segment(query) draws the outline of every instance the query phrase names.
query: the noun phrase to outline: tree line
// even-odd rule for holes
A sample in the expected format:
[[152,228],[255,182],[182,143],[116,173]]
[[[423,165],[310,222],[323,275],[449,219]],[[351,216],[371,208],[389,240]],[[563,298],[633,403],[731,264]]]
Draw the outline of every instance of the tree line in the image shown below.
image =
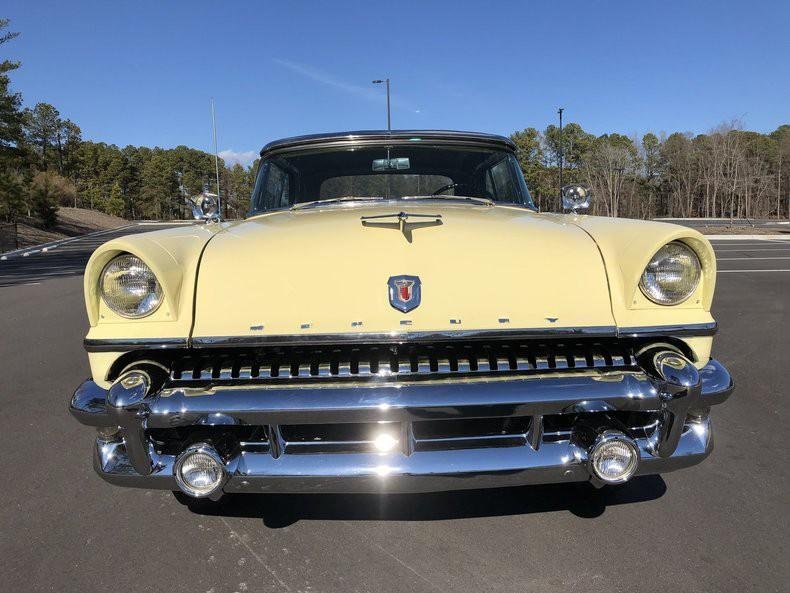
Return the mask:
[[[542,131],[530,127],[512,134],[520,164],[537,205],[545,211],[559,211],[559,166],[562,158],[565,183],[584,183],[593,190],[592,214],[638,218],[679,217],[790,218],[790,125],[782,125],[768,135],[744,130],[733,121],[704,134],[674,133],[667,135],[645,134],[640,138],[614,133],[597,136],[587,132],[577,123],[570,123],[561,130],[552,124]],[[0,61],[0,221],[34,216],[45,225],[54,223],[56,207],[63,205],[88,208],[132,219],[171,219],[191,216],[184,199],[206,191],[217,192],[213,155],[183,145],[170,149],[114,145],[82,139],[79,125],[62,117],[54,106],[42,102],[31,108],[22,108],[22,94],[11,89],[10,73],[21,66],[17,61]],[[246,214],[258,161],[249,167],[220,165],[220,188],[226,217],[237,218]],[[8,21],[0,18],[0,46],[18,36],[8,30]]]
[[735,121],[720,126],[706,134],[676,133],[659,136],[650,132],[639,138],[615,133],[596,136],[586,132],[576,123],[565,125],[561,135],[558,127],[550,125],[542,133],[532,127],[512,134],[511,139],[517,144],[519,161],[533,195],[541,210],[559,210],[558,173],[561,157],[565,168],[564,183],[586,183],[593,191],[591,214],[637,218],[671,217],[790,218],[790,125],[782,125],[769,134],[741,130],[739,122]]

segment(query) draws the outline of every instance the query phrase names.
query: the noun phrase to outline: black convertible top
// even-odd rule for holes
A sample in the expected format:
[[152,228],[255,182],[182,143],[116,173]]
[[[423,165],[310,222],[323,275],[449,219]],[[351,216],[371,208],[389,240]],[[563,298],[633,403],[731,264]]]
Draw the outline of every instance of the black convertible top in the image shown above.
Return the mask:
[[327,148],[351,146],[392,145],[401,145],[421,142],[461,146],[488,146],[513,151],[517,148],[509,138],[498,135],[474,132],[443,130],[394,130],[390,132],[385,130],[363,130],[298,136],[276,140],[265,145],[261,151],[261,157],[271,153],[287,152],[311,147],[318,148]]

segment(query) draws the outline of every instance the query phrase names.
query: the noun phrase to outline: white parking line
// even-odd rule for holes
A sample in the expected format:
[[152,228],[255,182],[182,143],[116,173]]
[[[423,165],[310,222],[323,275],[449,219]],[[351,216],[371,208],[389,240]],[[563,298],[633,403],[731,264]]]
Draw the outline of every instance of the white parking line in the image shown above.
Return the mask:
[[760,234],[738,235],[712,234],[705,237],[710,241],[752,241],[775,240],[786,240],[790,239],[790,236],[782,234],[783,235],[775,234]]
[[745,261],[752,260],[775,260],[790,259],[790,256],[776,256],[772,257],[749,257],[727,258],[717,258],[717,261],[730,261],[747,260]]
[[774,269],[772,270],[758,269],[756,270],[717,270],[717,273],[749,273],[770,272],[790,272],[790,269]]
[[713,242],[712,245],[714,248],[723,247],[769,247],[777,245],[786,245],[790,247],[790,245],[782,241],[762,241],[760,242],[738,243],[734,242],[724,243],[717,242]]
[[58,269],[58,270],[46,272],[41,272],[30,274],[33,276],[40,278],[52,276],[59,276],[71,273],[67,270]]
[[765,251],[786,251],[790,250],[790,246],[785,248],[757,248],[735,249],[718,249],[714,250],[718,253],[731,252],[742,252]]
[[732,245],[748,243],[767,243],[771,242],[782,243],[788,243],[788,239],[780,237],[775,238],[754,238],[742,240],[737,240],[715,239],[710,241],[715,244],[727,244]]

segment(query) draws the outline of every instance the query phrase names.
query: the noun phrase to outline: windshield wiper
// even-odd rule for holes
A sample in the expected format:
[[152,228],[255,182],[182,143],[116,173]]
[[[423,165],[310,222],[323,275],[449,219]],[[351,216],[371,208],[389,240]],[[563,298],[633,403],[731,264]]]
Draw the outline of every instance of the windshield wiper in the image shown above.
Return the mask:
[[436,195],[412,196],[407,196],[400,198],[403,200],[415,201],[420,200],[448,200],[469,201],[478,204],[490,206],[494,206],[494,201],[486,198],[466,196],[462,196],[442,195],[438,194]]
[[446,200],[467,201],[482,205],[493,206],[495,202],[487,198],[464,196],[436,195],[424,195],[422,196],[406,196],[398,198],[388,198],[381,196],[346,196],[313,201],[294,204],[290,209],[293,210],[311,208],[326,204],[360,201],[382,201],[386,200],[397,201],[402,200],[407,201],[430,200]]
[[384,197],[374,196],[360,197],[362,196],[343,196],[345,197],[332,198],[294,204],[290,209],[293,210],[316,207],[316,206],[326,204],[359,201],[377,201],[384,200]]

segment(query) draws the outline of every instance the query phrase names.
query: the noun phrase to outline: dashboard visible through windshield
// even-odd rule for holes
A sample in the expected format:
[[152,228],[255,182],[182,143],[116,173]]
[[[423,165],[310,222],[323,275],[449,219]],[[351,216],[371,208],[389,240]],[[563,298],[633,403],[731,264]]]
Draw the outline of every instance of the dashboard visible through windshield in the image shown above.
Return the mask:
[[514,154],[510,151],[485,148],[419,145],[414,146],[314,149],[270,155],[261,162],[251,202],[251,214],[269,210],[287,208],[301,203],[356,198],[396,199],[420,196],[460,196],[486,199],[495,202],[517,204],[535,208]]

